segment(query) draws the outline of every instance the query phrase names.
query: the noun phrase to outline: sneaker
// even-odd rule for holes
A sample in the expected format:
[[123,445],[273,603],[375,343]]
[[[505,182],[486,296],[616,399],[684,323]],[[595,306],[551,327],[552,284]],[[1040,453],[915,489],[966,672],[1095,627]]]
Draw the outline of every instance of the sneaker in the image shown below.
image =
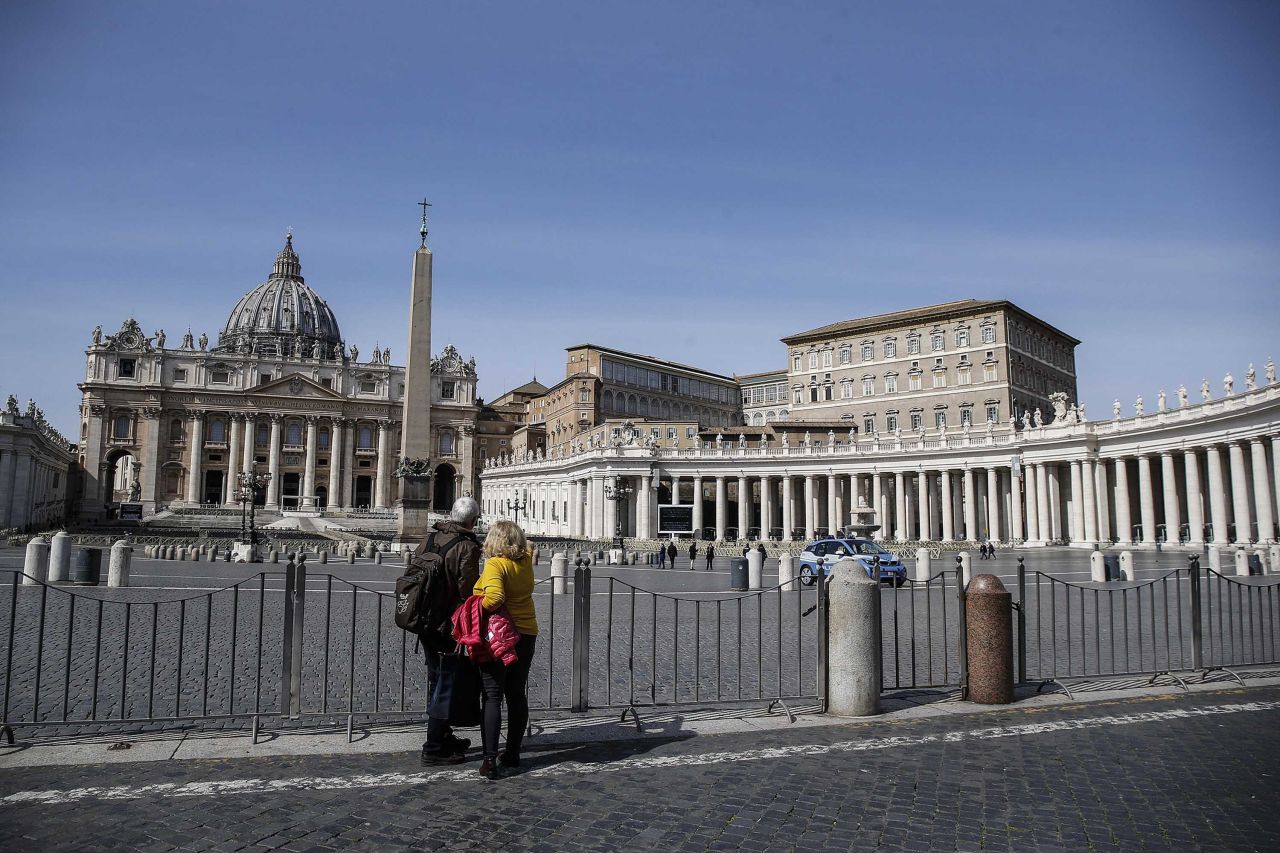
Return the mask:
[[481,776],[491,780],[497,780],[501,778],[503,774],[500,764],[492,758],[486,757],[483,761],[478,771]]
[[454,753],[447,753],[425,752],[421,752],[421,760],[424,765],[431,766],[457,765],[465,761],[464,755]]

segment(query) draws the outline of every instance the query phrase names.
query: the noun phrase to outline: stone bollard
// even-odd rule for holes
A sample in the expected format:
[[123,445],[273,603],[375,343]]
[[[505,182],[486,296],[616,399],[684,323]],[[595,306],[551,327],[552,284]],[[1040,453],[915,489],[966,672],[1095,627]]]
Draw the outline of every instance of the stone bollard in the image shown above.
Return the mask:
[[1207,548],[1208,554],[1208,560],[1209,568],[1222,574],[1222,549],[1211,546]]
[[329,553],[326,549],[319,552],[319,562],[322,564],[327,564],[328,560]]
[[269,553],[269,562],[273,564],[278,564],[279,562],[280,553],[277,549],[272,549]]
[[188,558],[188,553],[186,547],[179,547],[177,550],[177,554],[176,559],[179,561],[186,561]]
[[69,573],[72,542],[70,535],[63,530],[53,535],[50,545],[47,581],[51,583],[66,581]]
[[981,704],[1007,704],[1013,701],[1012,597],[997,577],[984,574],[976,577],[965,595],[969,700]]
[[413,553],[413,549],[406,547],[402,554],[403,565],[407,567],[410,565]]
[[829,658],[828,712],[838,716],[866,716],[880,713],[881,659],[880,584],[862,572],[836,572],[831,575],[829,585]]
[[635,552],[631,552],[629,562],[630,565],[636,565],[637,563],[638,554]]
[[747,554],[748,566],[748,587],[753,590],[762,588],[763,562],[763,555],[758,551],[753,549]]
[[1274,574],[1280,573],[1280,544],[1274,544],[1269,546],[1268,551],[1268,568],[1269,573]]
[[129,583],[129,578],[131,566],[132,549],[125,540],[119,540],[110,548],[110,556],[108,582],[108,587],[127,587]]
[[1100,551],[1095,550],[1090,553],[1089,559],[1090,563],[1091,580],[1095,582],[1105,582],[1109,580],[1106,566],[1104,556]]
[[971,579],[971,554],[966,551],[962,551],[957,554],[956,558],[957,566],[960,570],[963,584],[967,587]]
[[536,566],[540,564],[541,550],[540,548],[535,546],[533,549],[533,564]]
[[374,555],[374,565],[382,565],[382,551],[376,551]]
[[1249,576],[1250,570],[1247,551],[1243,548],[1239,548],[1235,550],[1234,558],[1235,574],[1238,576]]
[[192,554],[192,560],[198,562],[203,560],[204,554],[201,549],[197,548]]
[[787,553],[781,553],[779,557],[778,579],[779,585],[783,585],[784,589],[793,585],[794,579],[794,567],[792,554]]
[[23,585],[33,585],[45,581],[48,575],[50,544],[41,537],[36,536],[27,543],[25,555]]
[[1133,557],[1132,552],[1128,551],[1123,551],[1120,555],[1119,566],[1120,564],[1120,580],[1130,581],[1134,580]]
[[355,564],[355,557],[354,553],[349,552],[347,556],[347,560],[348,564]]
[[553,554],[551,564],[552,590],[553,594],[564,594],[567,590],[567,579],[569,562],[566,554],[558,552]]
[[931,576],[931,556],[929,550],[925,548],[917,548],[915,556],[915,567],[914,580],[918,581],[927,582]]

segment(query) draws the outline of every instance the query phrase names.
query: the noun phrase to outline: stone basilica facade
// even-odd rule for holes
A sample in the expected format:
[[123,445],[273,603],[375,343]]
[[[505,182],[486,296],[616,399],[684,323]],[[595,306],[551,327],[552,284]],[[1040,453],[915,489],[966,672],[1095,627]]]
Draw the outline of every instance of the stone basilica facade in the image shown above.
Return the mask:
[[[306,283],[289,234],[269,278],[239,299],[214,343],[188,331],[175,348],[162,329],[149,336],[132,317],[110,336],[94,329],[83,382],[79,458],[84,478],[79,513],[84,522],[111,517],[121,502],[140,502],[146,517],[167,509],[234,505],[237,475],[251,469],[271,474],[256,500],[268,509],[328,514],[367,510],[393,510],[398,495],[393,475],[400,457],[406,368],[393,365],[390,349],[361,350],[343,339],[338,322],[328,303]],[[432,363],[431,422],[433,506],[448,506],[457,495],[479,493],[475,433],[479,414],[475,360],[465,360],[451,344]]]

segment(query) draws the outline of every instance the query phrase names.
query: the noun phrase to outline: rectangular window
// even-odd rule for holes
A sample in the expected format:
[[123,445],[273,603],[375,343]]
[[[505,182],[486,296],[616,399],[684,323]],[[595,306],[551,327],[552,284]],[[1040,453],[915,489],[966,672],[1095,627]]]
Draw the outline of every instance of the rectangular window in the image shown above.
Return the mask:
[[455,382],[450,380],[444,380],[441,384],[441,398],[447,400],[451,400],[455,398]]
[[995,423],[998,419],[998,404],[988,404],[986,407],[986,420],[990,423]]
[[981,341],[984,343],[995,343],[995,326],[983,326],[981,332]]
[[956,340],[956,347],[967,347],[970,343],[969,330],[962,329],[957,331],[955,336]]
[[817,387],[810,387],[810,401],[815,403],[819,401],[819,391]]
[[677,436],[677,432],[675,428],[669,427],[667,430],[667,440],[676,440]]
[[898,416],[895,414],[887,415],[886,422],[887,430],[894,433],[898,428]]
[[913,336],[908,338],[908,354],[918,354],[920,351],[920,340],[918,336]]
[[273,375],[269,373],[260,373],[259,384],[265,384],[271,381]]
[[211,372],[211,382],[214,384],[229,384],[229,372],[224,370],[215,370]]
[[972,381],[970,368],[966,367],[958,368],[957,377],[957,381],[959,385],[966,385],[971,384]]
[[818,357],[816,352],[810,352],[809,355],[809,365],[810,369],[817,369]]
[[931,333],[931,349],[934,351],[942,351],[944,348],[944,335],[940,332]]
[[840,351],[840,364],[847,364],[851,363],[851,348],[847,347],[843,347]]
[[945,411],[935,411],[935,426],[940,429],[945,428],[946,426],[946,415]]
[[833,385],[828,384],[823,387],[823,398],[825,401],[829,401],[833,399]]
[[874,379],[870,378],[864,378],[862,385],[862,396],[872,396],[874,393]]
[[873,344],[863,344],[861,348],[861,357],[863,361],[871,361],[874,357]]
[[841,382],[841,397],[844,399],[848,399],[852,397],[852,382]]
[[895,375],[885,376],[885,389],[886,393],[896,393],[898,389],[897,384],[897,376]]
[[797,355],[793,357],[793,371],[798,372],[802,369],[802,365],[801,356]]
[[822,365],[824,368],[828,368],[832,367],[832,353],[829,349],[822,352]]
[[870,435],[874,434],[875,430],[875,424],[874,417],[865,417],[864,419],[863,430],[865,434]]
[[942,388],[947,386],[947,377],[945,372],[940,371],[933,374],[933,388]]
[[187,382],[187,369],[175,369],[173,377],[175,383],[183,383]]
[[793,397],[793,402],[798,405],[802,403],[802,390],[798,388],[794,390]]
[[983,371],[983,380],[989,382],[996,381],[997,377],[997,370],[995,365],[985,365]]
[[966,407],[961,409],[961,426],[972,426],[972,412],[971,408]]
[[896,340],[889,340],[884,342],[883,348],[884,350],[884,358],[891,358],[896,357]]
[[325,377],[320,380],[322,386],[328,389],[332,389],[333,385],[333,379],[330,377]]
[[922,413],[918,412],[912,412],[910,415],[911,430],[920,430],[922,427]]
[[921,375],[916,374],[909,376],[909,390],[914,391],[920,391],[922,387]]
[[580,402],[589,402],[589,390],[584,389],[580,391]]
[[118,363],[118,376],[122,378],[134,378],[136,371],[136,359],[120,359]]
[[361,393],[376,393],[376,383],[371,381],[361,381],[359,387]]
[[686,439],[692,439],[696,437],[696,426],[686,426]]

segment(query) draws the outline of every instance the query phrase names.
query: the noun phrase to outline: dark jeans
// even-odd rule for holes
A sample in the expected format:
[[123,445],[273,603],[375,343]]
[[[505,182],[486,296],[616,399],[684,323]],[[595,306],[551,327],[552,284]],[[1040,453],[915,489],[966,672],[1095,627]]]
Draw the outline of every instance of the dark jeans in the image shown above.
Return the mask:
[[527,693],[527,681],[535,647],[536,636],[522,635],[516,646],[517,661],[509,667],[497,661],[481,665],[483,716],[481,731],[484,757],[495,758],[498,753],[498,741],[502,723],[501,703],[505,699],[508,711],[506,753],[518,758],[529,715]]
[[[429,717],[427,727],[427,739],[423,746],[423,751],[437,753],[445,751],[446,745],[452,737],[452,729],[447,719]],[[442,663],[442,654],[424,649],[426,659],[428,675],[428,697],[433,696]]]

